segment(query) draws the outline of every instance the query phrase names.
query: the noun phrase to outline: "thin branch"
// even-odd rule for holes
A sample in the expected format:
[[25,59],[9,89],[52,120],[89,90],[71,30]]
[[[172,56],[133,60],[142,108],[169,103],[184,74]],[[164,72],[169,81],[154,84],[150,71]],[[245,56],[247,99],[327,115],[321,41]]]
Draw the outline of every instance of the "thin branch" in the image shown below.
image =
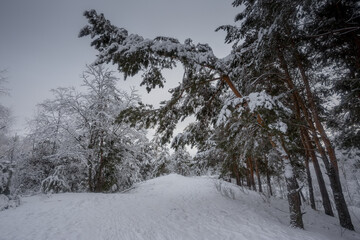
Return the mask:
[[332,34],[340,33],[340,35],[348,33],[354,31],[359,30],[360,28],[359,26],[355,26],[357,27],[350,27],[339,29],[333,30],[329,32],[324,33],[316,35],[312,35],[306,36],[304,37],[313,38],[320,37]]

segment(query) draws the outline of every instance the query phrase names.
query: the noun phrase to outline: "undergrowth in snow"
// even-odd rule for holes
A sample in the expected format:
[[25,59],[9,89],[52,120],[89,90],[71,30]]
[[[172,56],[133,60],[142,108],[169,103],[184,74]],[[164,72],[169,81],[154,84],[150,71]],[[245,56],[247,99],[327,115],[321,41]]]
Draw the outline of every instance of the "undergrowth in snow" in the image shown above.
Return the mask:
[[[132,189],[124,193],[111,194],[89,193],[67,193],[47,195],[40,195],[24,198],[20,207],[0,212],[0,239],[24,240],[29,239],[82,239],[86,240],[99,239],[144,239],[148,240],[177,239],[195,240],[204,239],[261,239],[265,240],[318,239],[331,240],[346,239],[351,240],[360,238],[360,234],[350,231],[346,231],[339,226],[337,218],[327,216],[320,212],[306,207],[302,210],[306,212],[304,216],[305,230],[289,228],[289,212],[286,200],[270,198],[226,182],[207,177],[185,177],[173,174],[138,184]],[[360,217],[360,211],[353,209],[356,214]],[[354,225],[360,226],[354,217]]]

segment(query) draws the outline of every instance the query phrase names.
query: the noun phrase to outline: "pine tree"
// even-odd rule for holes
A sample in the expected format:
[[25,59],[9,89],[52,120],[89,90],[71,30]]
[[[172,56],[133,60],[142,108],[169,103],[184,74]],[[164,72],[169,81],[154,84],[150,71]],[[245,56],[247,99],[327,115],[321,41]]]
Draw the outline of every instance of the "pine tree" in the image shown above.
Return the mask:
[[[237,6],[244,3],[246,7],[244,11],[237,16],[236,20],[243,20],[240,27],[224,26],[220,28],[228,31],[227,41],[238,43],[240,38],[244,38],[244,44],[239,44],[240,48],[241,56],[246,56],[246,52],[253,54],[252,60],[255,66],[280,66],[280,73],[279,78],[284,80],[289,89],[292,93],[293,108],[298,120],[305,119],[308,127],[301,127],[302,134],[308,135],[307,131],[310,130],[317,149],[320,153],[325,164],[335,198],[334,199],[339,215],[340,222],[343,227],[353,230],[353,228],[341,187],[340,180],[338,177],[337,162],[334,148],[325,130],[321,116],[321,107],[319,100],[316,96],[316,89],[310,85],[317,81],[322,69],[314,69],[318,66],[314,60],[314,54],[306,49],[311,45],[305,36],[308,36],[304,27],[307,23],[305,17],[310,10],[308,1],[284,1],[280,2],[248,1],[235,1],[233,5]],[[325,186],[323,186],[322,196],[324,201],[324,207],[327,214],[332,215],[331,207],[326,194]],[[316,171],[320,186],[321,184],[321,172]],[[309,140],[305,136],[304,148],[310,144]],[[304,85],[296,86],[294,81],[300,81]],[[299,91],[301,86],[304,86],[304,91]],[[315,164],[316,158],[313,158]]]
[[[224,114],[220,111],[222,107],[219,96],[229,88],[238,100],[238,104],[242,104],[256,116],[254,120],[266,129],[271,129],[270,125],[266,124],[258,113],[252,111],[251,105],[247,103],[248,99],[243,97],[232,80],[240,81],[240,69],[236,67],[239,63],[237,54],[232,54],[223,60],[215,57],[210,47],[206,44],[194,44],[188,39],[182,44],[177,40],[172,38],[160,37],[150,40],[134,34],[129,34],[126,29],[114,27],[103,15],[92,10],[84,13],[90,24],[82,29],[79,36],[85,36],[90,35],[93,39],[92,44],[99,52],[97,64],[111,62],[117,65],[119,71],[124,73],[124,77],[136,75],[140,70],[144,72],[142,85],[146,85],[148,91],[157,86],[162,87],[164,79],[161,73],[163,69],[173,68],[176,63],[181,63],[185,70],[184,78],[181,84],[172,90],[172,99],[163,103],[159,109],[153,109],[145,105],[122,112],[118,120],[136,123],[148,127],[158,125],[158,132],[162,134],[164,143],[172,137],[172,133],[178,121],[194,114],[198,121],[215,124],[218,118]],[[281,154],[285,170],[289,195],[289,203],[291,215],[291,226],[303,228],[297,188],[292,161],[286,148],[284,138],[279,135],[275,138],[269,130],[268,139]],[[283,124],[279,123],[273,126],[276,129],[281,129]],[[269,95],[269,102],[275,101]]]
[[184,176],[188,176],[191,175],[191,168],[190,163],[191,165],[192,158],[188,152],[183,148],[178,148],[170,157],[170,159],[172,167],[171,167],[173,172]]
[[327,81],[333,86],[333,91],[341,97],[339,103],[335,108],[330,116],[330,126],[334,129],[338,131],[337,141],[343,148],[360,147],[360,128],[359,124],[360,120],[360,60],[360,39],[359,35],[360,31],[359,27],[360,23],[360,6],[354,1],[341,1],[325,0],[311,4],[312,13],[311,17],[314,19],[307,27],[307,36],[311,44],[311,51],[317,51],[316,59],[324,68],[327,67],[329,72],[326,77]]

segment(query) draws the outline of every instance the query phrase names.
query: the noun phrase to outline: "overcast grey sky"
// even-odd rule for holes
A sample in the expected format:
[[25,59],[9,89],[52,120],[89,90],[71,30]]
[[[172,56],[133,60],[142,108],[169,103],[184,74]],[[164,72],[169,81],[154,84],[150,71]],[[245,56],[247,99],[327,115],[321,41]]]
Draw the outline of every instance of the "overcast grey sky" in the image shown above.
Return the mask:
[[[232,0],[101,0],[0,0],[0,69],[7,69],[6,75],[8,82],[6,87],[10,89],[10,97],[1,96],[0,100],[2,104],[11,108],[16,119],[15,130],[22,133],[26,122],[34,113],[36,105],[47,98],[51,97],[50,89],[61,87],[78,86],[82,83],[80,76],[86,65],[92,63],[95,59],[96,51],[90,47],[90,38],[77,38],[80,29],[87,23],[82,14],[85,10],[94,9],[103,13],[114,25],[125,28],[131,33],[137,33],[149,39],[159,35],[175,37],[182,41],[188,38],[192,38],[194,42],[209,43],[218,57],[225,57],[230,51],[231,46],[224,44],[225,32],[213,32],[217,27],[224,24],[233,24],[234,15],[240,10],[231,6]],[[167,90],[161,89],[150,95],[144,95],[146,91],[140,90],[144,101],[153,104],[167,98]],[[179,68],[172,73],[167,74],[168,79],[167,88],[173,86],[180,81],[182,75]],[[119,83],[120,88],[128,90],[130,86],[136,86],[139,90],[138,81],[128,81]]]

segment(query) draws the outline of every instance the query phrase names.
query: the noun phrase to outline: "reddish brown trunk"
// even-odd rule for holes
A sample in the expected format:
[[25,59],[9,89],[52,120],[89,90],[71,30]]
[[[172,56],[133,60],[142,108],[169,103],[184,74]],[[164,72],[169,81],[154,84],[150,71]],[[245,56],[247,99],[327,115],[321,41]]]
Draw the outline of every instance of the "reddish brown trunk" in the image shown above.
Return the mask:
[[[302,219],[302,215],[299,202],[298,204],[296,200],[298,193],[296,190],[296,184],[294,184],[294,180],[296,183],[296,179],[294,177],[290,177],[285,179],[287,180],[286,181],[288,193],[288,199],[290,211],[290,222],[291,226],[299,228],[304,228]],[[237,97],[241,98],[242,96],[233,84],[230,79],[229,76],[225,75],[221,77],[228,85]],[[292,171],[292,167],[289,160],[287,155],[284,159],[288,168]],[[263,126],[263,121],[260,115],[258,113],[256,117],[258,122],[261,126]],[[273,144],[272,139],[271,141],[271,136],[269,136],[271,144]]]
[[[331,186],[333,193],[336,206],[338,213],[341,226],[350,230],[354,230],[349,212],[343,194],[339,177],[338,170],[337,162],[334,150],[330,142],[320,120],[308,79],[296,48],[295,44],[293,42],[291,43],[293,52],[296,58],[296,63],[298,68],[305,87],[306,96],[310,105],[310,109],[315,123],[315,127],[312,121],[310,116],[307,116],[308,113],[304,103],[300,101],[299,102],[302,106],[305,117],[309,124],[310,128],[313,132],[313,136],[316,145],[323,159],[325,165],[327,165],[327,172],[330,180]],[[328,153],[330,160],[330,165],[327,155],[322,147],[321,143],[317,137],[317,131],[318,131]],[[299,99],[300,100],[300,96],[296,90],[295,91]]]
[[[305,142],[305,146],[308,152],[308,153],[312,160],[317,179],[319,185],[320,191],[322,197],[324,210],[326,214],[330,216],[335,216],[334,215],[328,193],[325,183],[318,160],[316,156],[314,147],[310,140],[310,138],[307,131],[303,131],[303,137]],[[323,149],[321,153],[324,153]],[[319,143],[318,138],[317,141]]]
[[317,109],[310,86],[309,81],[307,77],[303,66],[299,59],[297,54],[296,53],[297,58],[297,62],[298,68],[300,71],[301,77],[305,86],[306,94],[310,107],[315,124],[316,127],[319,132],[321,138],[324,143],[330,159],[330,161],[336,171],[338,172],[338,166],[336,157],[335,152],[327,135],[319,118],[319,115]]
[[[320,167],[316,156],[314,147],[310,140],[310,138],[307,130],[305,127],[301,127],[302,142],[305,149],[307,149],[313,163],[321,194],[322,198],[323,205],[325,213],[330,216],[335,216],[332,210],[331,203],[329,197]],[[286,81],[290,90],[292,90],[293,99],[295,106],[299,109],[296,111],[299,115],[301,109],[305,117],[306,122],[308,123],[313,132],[314,137],[316,138],[315,141],[318,140],[316,134],[315,127],[310,116],[302,98],[296,88],[293,82],[283,55],[279,49],[278,56],[280,60],[281,65],[285,72],[286,77]],[[319,151],[323,150],[321,144],[317,144],[318,149],[320,147]],[[301,119],[301,116],[297,116],[298,119]]]

